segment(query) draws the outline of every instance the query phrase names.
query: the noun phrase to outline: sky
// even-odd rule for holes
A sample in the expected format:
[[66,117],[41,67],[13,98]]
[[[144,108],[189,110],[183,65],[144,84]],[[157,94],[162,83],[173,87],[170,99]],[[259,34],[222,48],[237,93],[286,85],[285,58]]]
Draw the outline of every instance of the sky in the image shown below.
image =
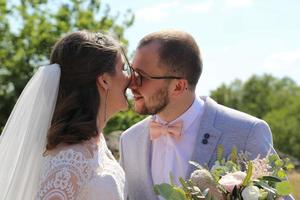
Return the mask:
[[127,9],[131,9],[135,16],[134,25],[125,31],[125,37],[129,42],[129,54],[134,52],[139,40],[144,36],[152,32],[164,29],[177,29],[185,31],[191,34],[197,42],[201,50],[203,58],[203,72],[197,85],[196,92],[199,95],[209,95],[210,91],[214,90],[224,83],[229,84],[237,78],[244,81],[255,74],[257,75],[270,74],[278,78],[290,77],[300,86],[300,0],[186,0],[133,0],[129,1],[111,0],[105,0],[101,3],[108,4],[111,8],[111,14],[120,13],[121,17]]

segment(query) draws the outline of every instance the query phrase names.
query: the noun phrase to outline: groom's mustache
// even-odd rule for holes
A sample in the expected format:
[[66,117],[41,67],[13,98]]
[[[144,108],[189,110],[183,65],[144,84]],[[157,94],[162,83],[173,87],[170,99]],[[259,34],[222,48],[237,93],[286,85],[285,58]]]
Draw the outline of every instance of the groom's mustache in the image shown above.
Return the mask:
[[133,89],[131,89],[133,95],[136,96],[143,96],[137,91],[139,90]]

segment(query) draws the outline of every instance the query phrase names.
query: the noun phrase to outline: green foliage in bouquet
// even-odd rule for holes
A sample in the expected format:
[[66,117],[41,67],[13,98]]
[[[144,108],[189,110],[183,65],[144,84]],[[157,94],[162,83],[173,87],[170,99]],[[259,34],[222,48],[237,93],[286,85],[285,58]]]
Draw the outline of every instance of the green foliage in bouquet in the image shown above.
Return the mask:
[[223,157],[224,151],[223,146],[218,146],[217,153],[217,159],[211,169],[209,170],[205,168],[196,162],[190,161],[190,164],[194,165],[196,169],[188,180],[184,180],[183,178],[179,178],[180,186],[175,186],[172,174],[170,172],[170,183],[164,183],[154,186],[154,190],[156,194],[161,196],[167,200],[251,200],[255,199],[259,200],[271,200],[291,194],[291,187],[287,179],[287,171],[293,169],[293,164],[288,159],[282,160],[276,155],[272,154],[269,155],[264,158],[257,158],[253,160],[247,160],[247,153],[238,153],[237,148],[233,146],[231,153],[227,159]]
[[179,178],[180,184],[181,182],[182,187],[176,187],[174,183],[174,179],[172,173],[170,173],[170,184],[166,183],[154,186],[154,190],[157,195],[160,195],[164,198],[168,200],[182,200],[203,199],[208,199],[209,192],[208,194],[209,189],[202,191],[196,186],[195,186],[191,180],[187,180],[187,181],[182,178]]

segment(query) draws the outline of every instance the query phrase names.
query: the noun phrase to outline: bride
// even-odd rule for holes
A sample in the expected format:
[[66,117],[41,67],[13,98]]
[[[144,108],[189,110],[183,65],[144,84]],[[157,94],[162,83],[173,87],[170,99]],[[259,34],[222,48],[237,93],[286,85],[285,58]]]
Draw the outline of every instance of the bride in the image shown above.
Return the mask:
[[106,35],[84,31],[78,31],[67,35],[58,41],[53,48],[50,59],[50,65],[40,67],[28,83],[19,98],[0,137],[0,200],[7,200],[31,199],[56,200],[86,199],[91,200],[105,199],[116,200],[123,199],[123,192],[125,180],[123,171],[108,149],[102,132],[108,119],[115,113],[128,107],[125,91],[130,81],[130,70],[125,68],[124,60],[125,56],[120,45],[113,39]]

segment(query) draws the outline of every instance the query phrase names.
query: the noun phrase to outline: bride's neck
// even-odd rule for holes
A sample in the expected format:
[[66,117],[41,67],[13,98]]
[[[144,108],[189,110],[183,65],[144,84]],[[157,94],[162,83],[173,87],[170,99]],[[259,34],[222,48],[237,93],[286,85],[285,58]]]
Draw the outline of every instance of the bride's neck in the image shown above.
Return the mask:
[[98,134],[102,133],[103,130],[106,124],[106,120],[104,116],[104,113],[103,115],[100,111],[100,113],[98,113],[97,120],[97,128]]

